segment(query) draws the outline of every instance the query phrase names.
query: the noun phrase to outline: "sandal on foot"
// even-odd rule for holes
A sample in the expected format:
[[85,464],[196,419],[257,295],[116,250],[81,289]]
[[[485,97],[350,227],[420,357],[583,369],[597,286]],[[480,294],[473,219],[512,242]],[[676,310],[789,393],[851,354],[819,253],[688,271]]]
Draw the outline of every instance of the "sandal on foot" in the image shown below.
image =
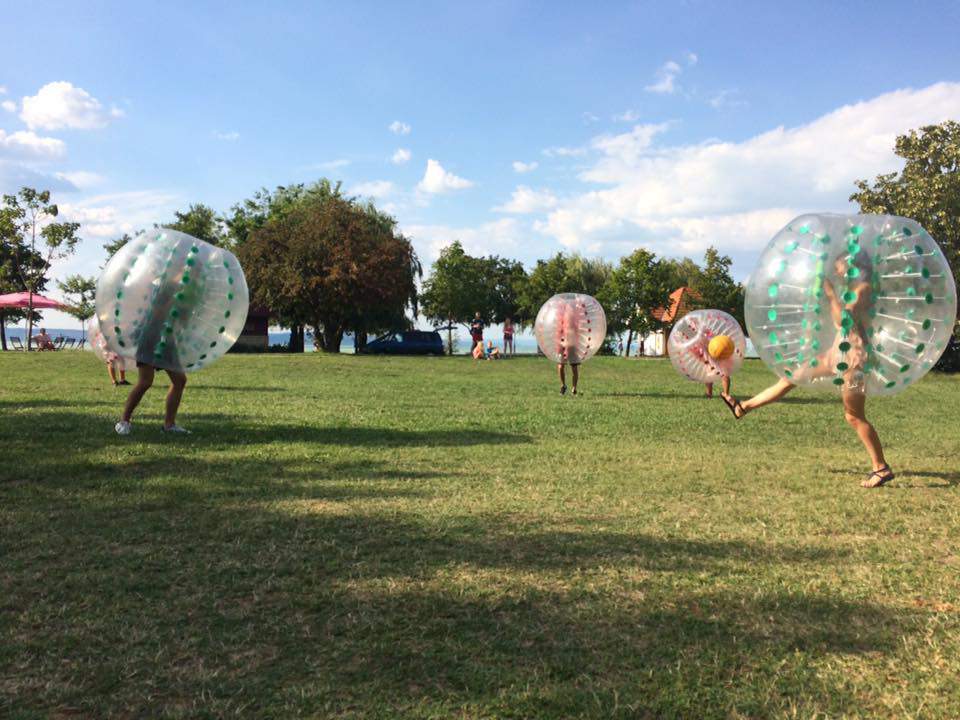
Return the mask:
[[721,398],[733,414],[736,420],[741,419],[746,413],[740,402],[736,399],[729,395],[721,394]]
[[567,390],[567,386],[566,385],[562,385],[560,390],[560,394],[563,395],[565,394]]
[[861,487],[871,489],[881,487],[891,481],[896,477],[889,466],[885,464],[884,466],[870,473],[866,481],[861,482]]

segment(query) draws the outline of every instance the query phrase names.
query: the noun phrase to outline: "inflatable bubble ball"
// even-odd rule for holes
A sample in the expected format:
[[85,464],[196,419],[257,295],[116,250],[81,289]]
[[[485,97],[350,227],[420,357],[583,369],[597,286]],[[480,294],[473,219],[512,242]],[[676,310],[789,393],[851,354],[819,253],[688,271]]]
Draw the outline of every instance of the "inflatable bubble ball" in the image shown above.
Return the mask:
[[956,288],[949,265],[933,238],[915,221],[897,216],[813,214],[800,216],[776,234],[762,254],[746,289],[745,314],[748,332],[761,358],[782,378],[801,386],[876,394],[895,394],[917,381],[933,367],[947,346],[956,319],[957,303]]
[[740,368],[745,354],[746,344],[744,334],[737,320],[725,312],[713,309],[692,311],[682,316],[676,323],[668,339],[668,354],[675,369],[683,376],[698,383],[710,383],[718,381],[725,376],[730,376]]
[[606,336],[606,318],[603,308],[595,298],[586,294],[564,293],[554,295],[540,308],[535,323],[535,333],[540,350],[550,359],[557,363],[580,364],[594,355],[602,345]]
[[237,258],[230,252],[180,232],[163,227],[141,234],[127,243],[109,260],[97,284],[96,314],[107,349],[122,358],[164,369],[189,372],[207,366],[225,353],[239,337],[245,324],[249,301],[246,280]]

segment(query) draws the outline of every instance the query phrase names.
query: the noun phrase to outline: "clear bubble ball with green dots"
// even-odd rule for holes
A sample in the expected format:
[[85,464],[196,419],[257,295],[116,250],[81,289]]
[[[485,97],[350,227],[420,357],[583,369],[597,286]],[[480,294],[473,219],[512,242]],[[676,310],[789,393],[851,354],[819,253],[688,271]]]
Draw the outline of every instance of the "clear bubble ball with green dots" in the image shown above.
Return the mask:
[[190,372],[207,366],[226,352],[242,333],[248,310],[249,296],[245,277],[237,258],[230,252],[181,232],[165,228],[159,228],[138,235],[121,248],[108,262],[98,281],[96,295],[96,315],[106,348],[122,358],[164,369]]
[[957,293],[950,267],[934,239],[915,221],[897,216],[872,215],[809,214],[798,217],[777,233],[763,252],[746,288],[745,319],[750,337],[760,356],[778,375],[796,385],[880,395],[896,394],[922,378],[935,364],[949,342],[957,313]]

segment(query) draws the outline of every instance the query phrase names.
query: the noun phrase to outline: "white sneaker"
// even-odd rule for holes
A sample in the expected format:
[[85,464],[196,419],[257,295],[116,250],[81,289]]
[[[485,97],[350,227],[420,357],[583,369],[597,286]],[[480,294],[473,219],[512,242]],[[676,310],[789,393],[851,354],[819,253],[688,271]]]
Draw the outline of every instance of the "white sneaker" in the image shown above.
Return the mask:
[[115,426],[115,430],[118,435],[130,435],[132,428],[132,424],[128,421],[118,421]]
[[163,432],[167,433],[178,434],[191,434],[189,430],[175,424],[169,427],[163,427]]

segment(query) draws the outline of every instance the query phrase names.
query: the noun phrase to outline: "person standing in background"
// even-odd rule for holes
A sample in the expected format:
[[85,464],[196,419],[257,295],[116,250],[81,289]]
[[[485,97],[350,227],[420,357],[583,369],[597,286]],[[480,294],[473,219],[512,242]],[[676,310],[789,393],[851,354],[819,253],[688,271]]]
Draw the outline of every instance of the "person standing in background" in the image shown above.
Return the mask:
[[503,332],[504,352],[505,355],[511,355],[515,354],[514,339],[514,325],[511,317],[506,317],[504,324]]
[[473,347],[480,343],[482,348],[483,338],[483,332],[484,324],[479,311],[475,313],[475,317],[470,326],[470,331]]

